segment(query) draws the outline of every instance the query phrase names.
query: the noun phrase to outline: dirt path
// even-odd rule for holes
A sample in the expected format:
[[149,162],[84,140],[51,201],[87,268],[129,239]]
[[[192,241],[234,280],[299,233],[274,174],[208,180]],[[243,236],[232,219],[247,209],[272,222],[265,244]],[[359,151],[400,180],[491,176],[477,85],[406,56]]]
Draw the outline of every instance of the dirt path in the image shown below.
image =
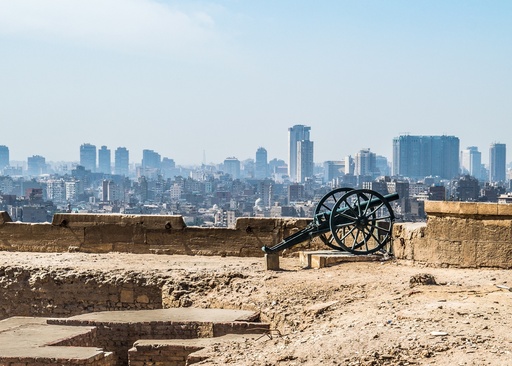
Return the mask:
[[[61,254],[15,253],[3,252],[0,261],[1,266],[13,265],[17,266],[99,272],[137,272],[148,276],[171,277],[179,280],[187,286],[185,306],[214,307],[259,310],[263,321],[271,322],[274,331],[262,338],[239,344],[219,344],[209,350],[212,357],[202,364],[215,365],[440,365],[512,365],[512,292],[507,289],[512,283],[512,272],[505,270],[428,268],[393,262],[348,263],[317,270],[300,268],[298,259],[290,258],[281,259],[282,271],[268,272],[263,270],[263,260],[259,258],[203,257],[151,255],[65,253]],[[221,277],[222,281],[210,281]]]

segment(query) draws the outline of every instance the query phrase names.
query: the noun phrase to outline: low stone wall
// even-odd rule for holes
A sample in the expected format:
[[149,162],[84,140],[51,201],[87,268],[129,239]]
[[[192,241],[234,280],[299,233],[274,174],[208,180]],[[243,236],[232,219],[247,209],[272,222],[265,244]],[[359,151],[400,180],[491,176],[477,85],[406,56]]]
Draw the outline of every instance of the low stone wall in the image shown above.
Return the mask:
[[[94,214],[56,214],[51,224],[13,223],[3,211],[0,215],[0,250],[44,252],[60,252],[73,251],[91,253],[119,252],[200,255],[243,256],[263,257],[262,246],[271,246],[310,224],[311,219],[279,218],[238,218],[235,229],[186,227],[181,216]],[[396,258],[439,266],[512,268],[512,205],[505,204],[434,201],[425,201],[425,211],[428,217],[427,223],[396,223],[394,227],[392,250]],[[318,237],[286,250],[287,254],[305,250],[327,249]]]
[[[238,218],[235,229],[215,228],[187,227],[181,216],[147,215],[89,214],[55,214],[52,223],[35,224],[12,222],[6,213],[2,212],[0,219],[0,250],[11,251],[54,252],[76,251],[90,253],[99,253],[116,252],[170,254],[205,255],[249,256],[263,257],[261,247],[265,245],[270,246],[276,244],[286,237],[308,225],[311,219],[279,218]],[[302,250],[310,246],[321,245],[320,240],[316,240],[312,243],[307,242],[294,248],[293,251]]]
[[66,360],[61,363],[53,357],[46,358],[40,357],[35,358],[31,357],[0,357],[0,365],[5,366],[30,366],[53,365],[59,364],[77,366],[117,366],[117,361],[112,353],[108,353],[104,355],[99,355],[91,359],[83,360],[79,359],[73,360]]
[[161,286],[147,278],[140,277],[135,274],[122,276],[113,274],[97,274],[62,270],[36,269],[31,269],[14,267],[0,267],[0,289],[2,290],[0,298],[0,319],[15,316],[29,316],[66,317],[96,311],[119,310],[162,309],[162,293]]
[[165,341],[163,340],[158,342],[142,341],[135,342],[134,346],[128,352],[129,366],[136,366],[160,365],[171,366],[185,366],[189,364],[189,355],[202,349],[204,347],[188,344],[186,345],[176,344],[171,341]]
[[[142,339],[186,339],[209,338],[223,336],[227,334],[263,334],[269,331],[269,324],[265,323],[243,322],[212,322],[190,321],[138,321],[134,318],[132,322],[107,322],[86,320],[68,319],[49,319],[47,324],[75,326],[94,326],[96,329],[95,346],[114,353],[117,358],[117,365],[128,365],[129,351],[137,340]],[[181,356],[174,361],[181,361],[183,356]],[[141,357],[143,352],[139,352],[139,357]]]
[[393,250],[396,258],[410,260],[436,266],[474,268],[491,267],[508,269],[512,267],[512,204],[455,202],[449,201],[425,201],[425,210],[428,216],[427,224],[396,224],[394,228]]

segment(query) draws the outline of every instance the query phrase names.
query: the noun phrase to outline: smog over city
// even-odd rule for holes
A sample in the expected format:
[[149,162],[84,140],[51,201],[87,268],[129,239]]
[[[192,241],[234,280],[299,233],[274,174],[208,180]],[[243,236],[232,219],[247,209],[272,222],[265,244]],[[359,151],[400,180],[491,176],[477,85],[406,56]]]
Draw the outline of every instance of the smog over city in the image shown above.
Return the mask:
[[[509,157],[512,88],[512,3],[504,2],[454,1],[450,2],[366,1],[277,2],[116,0],[101,1],[21,0],[0,2],[0,88],[2,133],[0,137],[0,190],[5,208],[10,207],[15,218],[22,220],[21,209],[31,193],[33,205],[51,202],[34,221],[47,221],[52,213],[64,211],[184,213],[184,202],[194,224],[212,224],[214,217],[198,218],[204,210],[233,211],[233,216],[308,215],[307,202],[316,202],[327,190],[342,186],[385,190],[383,183],[409,184],[406,194],[413,202],[434,199],[494,201],[510,190]],[[400,202],[402,218],[425,219],[421,209],[410,213],[409,203]],[[270,212],[272,207],[284,207],[280,212]]]
[[459,137],[461,150],[469,146],[478,146],[484,162],[488,162],[489,145],[496,142],[510,144],[512,35],[512,4],[507,1],[437,1],[421,2],[399,1],[363,1],[278,2],[113,0],[104,1],[0,0],[0,96],[2,101],[0,145],[9,146],[11,161],[24,161],[33,154],[43,156],[49,162],[79,162],[79,146],[85,143],[111,148],[127,147],[132,163],[141,163],[143,149],[151,149],[181,165],[221,163],[226,157],[253,158],[258,147],[264,147],[271,158],[288,160],[288,128],[294,125],[310,125],[316,163],[340,159],[368,148],[392,161],[392,139],[400,135],[445,135]]

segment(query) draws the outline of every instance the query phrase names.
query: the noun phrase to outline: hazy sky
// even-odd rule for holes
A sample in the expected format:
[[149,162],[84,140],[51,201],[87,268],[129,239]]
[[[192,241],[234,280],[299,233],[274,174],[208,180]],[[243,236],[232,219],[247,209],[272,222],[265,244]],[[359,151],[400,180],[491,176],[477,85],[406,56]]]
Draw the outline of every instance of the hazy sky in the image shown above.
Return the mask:
[[315,162],[338,159],[368,147],[375,153],[392,158],[392,138],[404,133],[428,135],[454,135],[460,137],[461,149],[473,145],[478,146],[486,163],[491,142],[505,142],[512,157],[512,1],[434,1],[369,1],[227,0],[223,1],[85,0],[0,0],[0,144],[9,146],[11,160],[24,160],[31,155],[42,155],[49,161],[78,161],[80,144],[107,145],[113,152],[119,145],[130,149],[130,161],[140,162],[143,148],[152,149],[180,164],[202,163],[205,154],[207,162],[222,162],[226,157],[253,158],[258,147],[266,147],[269,158],[287,159],[288,128],[296,124],[311,125],[311,139],[315,144]]

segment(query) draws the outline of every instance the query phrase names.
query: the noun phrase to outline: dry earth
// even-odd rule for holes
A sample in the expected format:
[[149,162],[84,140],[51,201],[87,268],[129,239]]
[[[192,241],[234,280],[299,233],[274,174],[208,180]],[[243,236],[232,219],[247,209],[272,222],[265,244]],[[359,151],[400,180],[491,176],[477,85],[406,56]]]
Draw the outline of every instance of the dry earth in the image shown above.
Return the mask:
[[262,258],[205,257],[150,255],[64,253],[60,254],[11,253],[3,252],[0,261],[0,265],[42,268],[56,272],[65,271],[94,273],[107,272],[113,276],[144,276],[166,282],[169,296],[168,306],[213,307],[259,310],[263,321],[271,322],[273,331],[269,334],[240,343],[219,343],[205,351],[212,356],[201,364],[207,365],[512,365],[512,292],[507,289],[512,283],[511,272],[506,270],[433,268],[392,261],[383,262],[347,263],[323,269],[302,269],[297,258],[281,258],[281,271],[264,271]]

